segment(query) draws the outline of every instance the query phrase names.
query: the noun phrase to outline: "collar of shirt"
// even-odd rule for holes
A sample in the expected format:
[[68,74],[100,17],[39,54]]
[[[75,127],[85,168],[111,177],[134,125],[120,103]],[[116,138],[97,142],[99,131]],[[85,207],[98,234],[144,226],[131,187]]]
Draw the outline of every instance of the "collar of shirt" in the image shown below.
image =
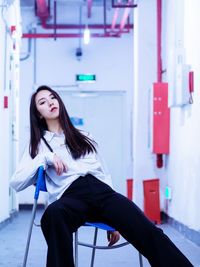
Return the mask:
[[60,137],[64,135],[63,131],[61,134],[54,133],[49,131],[45,131],[45,135],[44,136],[47,142],[49,142],[53,139],[51,138],[58,136],[56,137]]

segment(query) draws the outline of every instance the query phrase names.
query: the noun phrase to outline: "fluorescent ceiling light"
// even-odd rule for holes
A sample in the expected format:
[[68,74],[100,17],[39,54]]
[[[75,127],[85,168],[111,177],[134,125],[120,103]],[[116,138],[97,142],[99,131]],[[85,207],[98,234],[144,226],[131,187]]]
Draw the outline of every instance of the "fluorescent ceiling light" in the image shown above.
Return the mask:
[[90,31],[88,27],[86,26],[84,30],[84,34],[83,39],[85,45],[89,44],[90,40]]

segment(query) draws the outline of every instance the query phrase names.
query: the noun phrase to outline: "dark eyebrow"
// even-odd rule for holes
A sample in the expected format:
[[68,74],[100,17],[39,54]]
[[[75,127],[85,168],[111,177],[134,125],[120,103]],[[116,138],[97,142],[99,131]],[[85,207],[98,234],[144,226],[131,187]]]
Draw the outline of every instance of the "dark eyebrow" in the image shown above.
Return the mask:
[[[37,101],[38,103],[42,100],[45,100],[47,98],[43,97],[41,98]],[[54,96],[54,94],[52,93],[50,93],[49,96]]]
[[45,100],[44,96],[43,98],[41,98],[37,101],[38,103],[42,100]]

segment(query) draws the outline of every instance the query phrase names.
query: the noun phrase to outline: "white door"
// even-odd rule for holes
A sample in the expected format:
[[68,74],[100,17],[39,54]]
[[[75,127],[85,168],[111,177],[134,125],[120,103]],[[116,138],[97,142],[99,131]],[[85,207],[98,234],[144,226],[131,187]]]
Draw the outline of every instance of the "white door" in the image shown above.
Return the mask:
[[98,144],[107,168],[112,177],[114,188],[119,192],[126,195],[126,183],[127,167],[130,163],[130,149],[129,139],[130,135],[129,133],[130,127],[127,122],[126,96],[125,92],[81,92],[81,93],[61,91],[59,93],[64,101],[70,117],[79,118],[80,125],[75,126],[80,129],[82,129],[91,133]]

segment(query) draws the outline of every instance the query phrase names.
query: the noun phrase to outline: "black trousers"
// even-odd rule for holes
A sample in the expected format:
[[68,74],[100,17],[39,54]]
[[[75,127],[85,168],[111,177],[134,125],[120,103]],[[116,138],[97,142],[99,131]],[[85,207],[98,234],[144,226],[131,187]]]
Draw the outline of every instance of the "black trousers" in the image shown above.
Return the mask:
[[162,231],[146,218],[141,210],[130,200],[118,193],[114,191],[108,186],[91,175],[86,175],[85,177],[81,177],[74,181],[68,189],[64,193],[61,198],[48,206],[41,220],[41,226],[48,246],[47,259],[47,267],[74,267],[73,252],[73,239],[72,234],[82,225],[87,221],[100,221],[108,224],[119,231],[122,236],[128,241],[142,254],[147,258],[151,266],[156,267],[189,267],[193,266],[189,261]]

